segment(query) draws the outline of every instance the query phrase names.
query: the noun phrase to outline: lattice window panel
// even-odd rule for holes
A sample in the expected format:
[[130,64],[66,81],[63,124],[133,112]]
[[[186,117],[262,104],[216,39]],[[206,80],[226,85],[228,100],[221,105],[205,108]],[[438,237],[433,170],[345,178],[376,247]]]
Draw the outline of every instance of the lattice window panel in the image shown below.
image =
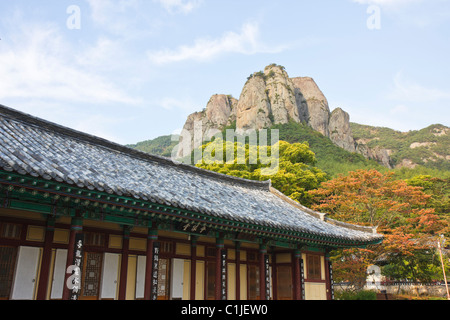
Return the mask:
[[17,248],[13,247],[0,247],[0,299],[8,299],[9,297],[12,284],[16,258],[17,252]]
[[169,278],[168,280],[169,274],[169,260],[167,259],[160,259],[159,261],[158,274],[158,296],[161,297],[167,297],[169,294]]
[[102,264],[103,256],[101,253],[90,253],[86,253],[86,258],[84,262],[85,264],[85,272],[83,284],[83,296],[88,297],[95,297],[99,295],[99,288],[101,273]]

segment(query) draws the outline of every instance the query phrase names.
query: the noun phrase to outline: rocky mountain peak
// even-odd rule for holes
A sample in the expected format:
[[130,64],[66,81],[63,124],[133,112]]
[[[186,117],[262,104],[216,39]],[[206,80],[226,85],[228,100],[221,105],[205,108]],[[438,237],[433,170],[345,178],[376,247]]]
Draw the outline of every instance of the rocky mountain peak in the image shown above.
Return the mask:
[[238,101],[230,95],[216,94],[211,97],[203,111],[194,113],[188,116],[187,120],[183,128],[183,132],[180,136],[180,140],[179,147],[177,151],[177,159],[187,155],[195,148],[201,146],[203,141],[210,139],[224,128],[232,123],[236,120],[236,114]]
[[[276,64],[272,64],[265,67],[263,71],[256,72],[250,75],[241,92],[239,100],[235,99],[228,95],[218,94],[212,96],[204,111],[191,114],[186,121],[183,130],[187,135],[181,134],[177,157],[182,157],[187,155],[195,148],[201,145],[202,140],[208,140],[217,133],[222,131],[225,127],[235,122],[237,132],[242,132],[250,129],[257,130],[270,127],[275,124],[285,124],[291,121],[304,123],[329,138],[337,145],[348,151],[361,153],[367,157],[379,160],[379,152],[383,153],[383,163],[389,163],[385,150],[373,152],[363,146],[358,146],[353,137],[348,113],[338,107],[330,112],[328,101],[316,82],[310,77],[300,77],[290,78],[284,67]],[[194,127],[196,122],[198,128]]]
[[336,108],[330,114],[328,127],[330,139],[337,145],[346,150],[352,152],[356,152],[355,143],[352,132],[350,127],[349,114],[340,108]]
[[312,77],[297,77],[291,79],[296,89],[302,97],[301,101],[299,105],[303,116],[301,117],[315,130],[326,136],[329,136],[329,131],[328,127],[330,112],[328,101]]
[[216,94],[212,96],[207,104],[205,111],[205,115],[208,122],[215,124],[218,128],[225,126],[234,121],[236,110],[237,100],[231,96],[222,94]]

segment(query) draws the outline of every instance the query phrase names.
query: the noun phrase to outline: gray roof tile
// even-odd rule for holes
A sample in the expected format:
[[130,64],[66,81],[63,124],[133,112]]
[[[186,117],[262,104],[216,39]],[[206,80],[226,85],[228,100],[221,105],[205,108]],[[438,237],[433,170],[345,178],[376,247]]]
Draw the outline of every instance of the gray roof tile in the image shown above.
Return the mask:
[[175,164],[169,159],[144,153],[43,120],[22,113],[0,105],[0,169],[41,177],[48,180],[52,179],[92,190],[106,191],[111,194],[124,195],[233,220],[286,229],[351,240],[368,241],[382,238],[379,234],[363,231],[350,225],[336,223],[331,220],[323,220],[306,208],[294,204],[272,189],[269,182],[252,181],[231,177],[182,164]]

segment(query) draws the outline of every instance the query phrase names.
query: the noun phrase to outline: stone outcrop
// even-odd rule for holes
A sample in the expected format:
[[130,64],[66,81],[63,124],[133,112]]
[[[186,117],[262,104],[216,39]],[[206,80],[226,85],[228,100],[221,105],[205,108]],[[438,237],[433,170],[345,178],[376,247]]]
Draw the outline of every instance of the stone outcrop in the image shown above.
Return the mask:
[[272,63],[262,71],[253,73],[248,79],[243,88],[238,100],[226,95],[216,95],[212,96],[205,109],[201,112],[194,113],[189,116],[182,130],[188,135],[181,133],[177,157],[187,156],[194,148],[201,146],[202,141],[208,140],[227,126],[236,122],[236,132],[242,132],[250,129],[257,130],[270,127],[275,124],[284,124],[292,121],[305,123],[331,140],[336,145],[350,152],[358,152],[370,159],[374,159],[390,167],[389,150],[372,150],[362,143],[356,143],[353,137],[348,113],[340,108],[335,108],[331,113],[327,99],[314,80],[309,77],[302,77],[290,78],[284,67]]
[[183,132],[180,136],[180,142],[177,154],[177,159],[187,155],[195,148],[201,146],[203,141],[210,139],[224,128],[232,123],[236,120],[236,113],[238,101],[229,95],[217,94],[211,97],[206,107],[203,111],[194,113],[188,116],[187,120],[183,128]]
[[328,102],[326,98],[313,79],[309,77],[297,77],[292,79],[295,89],[302,97],[299,104],[300,111],[304,120],[315,130],[326,136],[329,136],[329,132],[328,128],[330,113]]
[[393,168],[391,156],[392,152],[391,150],[378,147],[370,148],[365,143],[358,140],[356,142],[356,152],[364,156],[365,158],[374,160],[378,162],[386,167],[391,169]]
[[298,102],[301,98],[300,91],[296,90],[294,84],[283,67],[275,65],[267,66],[264,71],[266,86],[266,91],[271,108],[274,124],[283,124],[288,123],[291,118],[294,122],[299,122],[302,120],[300,116]]
[[328,127],[329,136],[332,142],[344,149],[350,152],[356,152],[355,143],[350,126],[349,114],[340,108],[336,108],[330,115]]
[[271,112],[271,107],[265,90],[266,86],[264,77],[260,75],[253,75],[246,83],[241,94],[237,105],[236,118],[236,130],[260,129],[271,126],[272,122],[270,118]]
[[275,65],[270,65],[265,68],[264,72],[256,72],[250,76],[243,89],[238,102],[236,126],[238,131],[244,131],[250,129],[260,129],[269,127],[273,124],[284,124],[292,120],[299,123],[303,120],[300,113],[299,101],[302,101],[302,94],[295,88],[294,84],[283,67]]

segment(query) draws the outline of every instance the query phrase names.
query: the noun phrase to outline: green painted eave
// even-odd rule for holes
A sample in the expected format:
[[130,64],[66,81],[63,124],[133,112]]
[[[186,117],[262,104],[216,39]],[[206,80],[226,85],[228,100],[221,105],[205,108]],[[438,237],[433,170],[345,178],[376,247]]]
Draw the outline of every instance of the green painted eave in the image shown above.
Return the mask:
[[0,207],[24,210],[55,216],[74,216],[78,212],[82,212],[84,219],[111,222],[124,225],[150,227],[154,221],[169,230],[174,223],[194,223],[225,234],[232,239],[234,234],[243,233],[256,239],[263,238],[278,246],[290,247],[301,244],[305,246],[334,248],[355,247],[365,247],[372,244],[381,243],[380,239],[364,242],[356,240],[325,236],[316,234],[266,226],[212,216],[206,214],[134,198],[130,196],[111,194],[79,187],[60,182],[0,170]]

